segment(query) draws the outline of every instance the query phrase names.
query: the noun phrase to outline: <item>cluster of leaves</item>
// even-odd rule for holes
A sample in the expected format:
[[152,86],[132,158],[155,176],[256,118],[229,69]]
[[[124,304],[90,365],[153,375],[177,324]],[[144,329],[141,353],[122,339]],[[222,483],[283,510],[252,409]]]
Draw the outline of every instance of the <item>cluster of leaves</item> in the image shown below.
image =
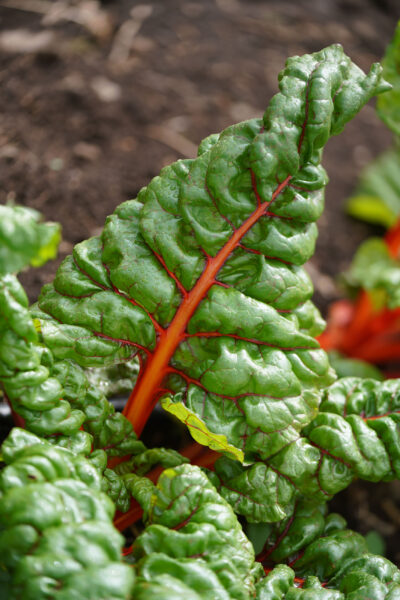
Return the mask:
[[400,327],[400,172],[400,116],[399,107],[400,85],[400,23],[382,61],[384,78],[392,84],[392,91],[379,97],[377,103],[377,113],[394,134],[393,148],[385,152],[365,168],[355,193],[348,201],[347,210],[353,216],[388,228],[384,238],[374,237],[367,240],[358,249],[350,267],[342,278],[350,295],[356,296],[354,301],[342,300],[331,306],[328,328],[320,338],[321,345],[328,350],[335,349],[346,355],[376,364],[394,376],[398,376],[398,364],[400,357],[400,346],[398,342]]
[[[325,324],[310,299],[313,287],[301,265],[313,254],[327,177],[320,163],[324,145],[375,95],[388,89],[378,64],[366,76],[336,45],[314,54],[289,59],[279,79],[281,91],[272,99],[264,117],[236,125],[201,142],[197,159],[180,161],[162,171],[134,200],[124,203],[107,219],[102,235],[78,244],[31,309],[14,273],[27,264],[51,255],[55,228],[16,217],[16,209],[5,206],[1,232],[7,252],[18,252],[0,271],[0,380],[5,395],[23,428],[14,428],[2,447],[3,468],[0,474],[0,576],[6,599],[104,600],[239,599],[278,600],[400,598],[400,571],[386,559],[369,553],[363,537],[347,529],[342,517],[327,514],[326,501],[357,478],[375,481],[397,478],[400,472],[400,383],[353,379],[338,380],[316,338]],[[219,453],[146,447],[138,438],[158,400],[164,409],[184,423],[196,441]],[[105,369],[113,369],[116,377],[137,379],[123,413],[116,413],[99,384]],[[123,551],[124,540],[111,523],[122,529],[143,517],[144,530],[137,529],[133,544]],[[237,516],[245,523],[246,536]]]

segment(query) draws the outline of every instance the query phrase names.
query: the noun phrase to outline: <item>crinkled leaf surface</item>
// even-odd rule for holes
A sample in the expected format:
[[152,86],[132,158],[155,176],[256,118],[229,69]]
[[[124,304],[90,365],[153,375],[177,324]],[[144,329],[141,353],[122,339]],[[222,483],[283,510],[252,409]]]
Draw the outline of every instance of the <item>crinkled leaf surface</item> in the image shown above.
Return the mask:
[[[81,367],[69,360],[54,362],[51,352],[38,343],[38,336],[30,313],[27,309],[27,299],[21,286],[14,275],[5,275],[0,281],[0,383],[16,413],[23,417],[28,430],[47,437],[48,441],[55,446],[68,449],[77,455],[90,456],[90,461],[102,474],[102,488],[116,504],[118,510],[125,512],[130,507],[130,497],[123,480],[118,474],[107,468],[107,457],[131,455],[131,459],[124,467],[144,474],[154,465],[173,466],[186,461],[177,452],[160,448],[149,450],[138,440],[131,423],[110,404],[100,389],[89,381]],[[51,454],[57,452],[34,434],[19,430],[18,436],[12,438],[14,444],[18,438],[23,446],[37,444],[42,457],[28,455],[28,465],[22,464],[24,469],[39,461],[41,466],[46,464],[46,454],[51,463]],[[53,472],[55,476],[60,476],[58,470],[52,468],[45,473]]]
[[[28,303],[24,290],[14,275],[7,274],[0,278],[0,383],[15,412],[23,417],[25,426],[31,433],[21,431],[12,438],[14,444],[19,440],[23,447],[40,444],[34,458],[29,452],[21,467],[18,463],[18,470],[27,469],[28,478],[32,467],[35,478],[43,476],[32,465],[39,462],[39,470],[43,467],[46,473],[59,478],[60,474],[51,461],[51,456],[58,452],[34,434],[46,436],[49,444],[70,450],[77,455],[90,456],[90,461],[102,475],[101,483],[102,489],[115,503],[119,511],[126,512],[130,505],[130,497],[123,480],[119,475],[107,467],[107,458],[128,455],[132,457],[124,466],[132,472],[145,473],[154,465],[174,466],[186,460],[176,452],[160,448],[149,450],[138,440],[131,423],[108,402],[102,391],[102,387],[90,382],[82,368],[70,360],[54,362],[51,351],[39,343],[38,334],[31,314],[28,310]],[[136,367],[129,363],[114,369],[119,379],[114,388],[121,386],[120,376],[130,375]],[[48,453],[51,467],[47,468],[46,457]],[[97,371],[96,376],[101,381],[103,375]],[[9,451],[9,444],[3,447]]]
[[[187,588],[186,597],[219,600],[232,598],[243,600],[254,597],[256,581],[262,573],[261,566],[254,563],[254,552],[251,544],[245,536],[231,507],[224,501],[199,468],[187,465],[164,471],[151,496],[143,503],[147,516],[147,527],[134,543],[134,554],[138,576],[134,593],[134,598],[183,598],[183,591]],[[182,591],[175,597],[176,592],[180,587]],[[163,586],[165,595],[160,596]]]
[[208,138],[200,147],[198,159],[180,161],[164,169],[135,199],[120,205],[108,220],[100,238],[93,238],[75,247],[73,254],[63,262],[52,285],[45,287],[39,301],[41,334],[57,358],[72,358],[85,366],[117,363],[138,356],[143,366],[125,412],[139,433],[158,399],[164,396],[164,406],[184,421],[197,439],[240,460],[271,456],[298,438],[298,432],[314,418],[319,401],[319,389],[333,380],[326,356],[313,337],[321,328],[321,318],[309,300],[313,288],[301,266],[313,253],[317,231],[315,224],[323,209],[323,189],[328,179],[320,163],[322,149],[329,137],[340,133],[344,126],[373,95],[387,89],[376,64],[366,76],[337,45],[317,53],[289,59],[279,78],[281,90],[272,100],[263,118],[247,121]]
[[134,359],[132,361],[128,361],[109,367],[87,368],[85,373],[90,383],[103,393],[107,398],[118,397],[123,397],[129,394],[136,383],[139,370],[138,360]]
[[97,469],[81,456],[76,456],[67,449],[52,447],[48,442],[22,430],[14,429],[2,447],[2,455],[7,464],[0,474],[0,567],[7,570],[6,588],[9,600],[42,600],[128,600],[134,581],[132,569],[122,563],[121,554],[123,538],[112,526],[114,506],[110,498],[100,491],[101,479]]
[[400,439],[398,425],[400,414],[400,380],[377,381],[372,379],[342,378],[325,391],[318,415],[296,440],[283,448],[268,460],[244,466],[238,462],[225,457],[219,459],[215,465],[215,472],[209,476],[225,499],[250,521],[276,522],[292,514],[297,500],[301,495],[318,502],[324,502],[346,487],[356,478],[372,481],[387,480],[398,478],[400,474]]
[[[137,539],[133,548],[133,559],[137,574],[134,597],[141,600],[186,598],[195,599],[248,599],[256,597],[260,600],[316,600],[349,599],[362,600],[366,598],[395,599],[400,591],[400,573],[394,565],[384,558],[368,553],[366,543],[362,536],[346,528],[346,522],[338,514],[328,514],[326,507],[299,498],[292,516],[276,525],[257,524],[258,529],[263,529],[264,545],[257,558],[269,575],[263,578],[260,564],[254,563],[254,556],[233,512],[197,467],[183,466],[164,472],[153,491],[142,496],[141,501],[147,515],[147,528]],[[283,564],[273,568],[276,563],[288,563],[291,568]]]
[[[339,584],[332,589],[313,575],[303,578],[296,578],[294,570],[282,564],[274,568],[257,586],[257,600],[364,600],[368,599],[393,600],[399,598],[400,588],[397,568],[381,557],[369,556],[345,573]],[[396,576],[394,580],[390,579],[394,572]],[[386,562],[383,566],[380,561]]]
[[[49,436],[57,434],[57,443],[72,446],[79,451],[90,449],[92,442],[95,449],[105,449],[110,456],[117,455],[137,454],[145,450],[144,444],[138,440],[130,422],[115,410],[98,387],[90,383],[81,367],[69,360],[54,362],[51,351],[40,343],[38,334],[31,314],[28,309],[28,303],[24,290],[14,275],[7,274],[0,279],[0,382],[15,411],[22,416],[28,429],[38,435]],[[79,429],[85,428],[88,434]]]
[[69,403],[62,398],[62,387],[56,378],[50,376],[49,366],[52,362],[51,353],[39,343],[37,333],[28,308],[28,301],[22,287],[14,275],[5,275],[0,280],[0,381],[15,410],[24,418],[29,429],[41,435],[50,435],[55,433],[68,434],[78,431],[85,418],[81,411],[72,409]]
[[[267,578],[258,582],[258,598],[268,600],[276,598],[319,598],[323,600],[352,598],[359,600],[370,598],[397,598],[400,591],[400,571],[389,561],[382,557],[369,553],[365,539],[359,534],[346,528],[346,521],[336,513],[327,514],[326,505],[317,505],[300,499],[296,504],[295,511],[291,517],[276,525],[261,525],[253,526],[249,533],[255,535],[254,526],[259,530],[258,537],[263,529],[264,545],[257,558],[270,573]],[[290,565],[290,569],[282,564],[273,568],[278,563]]]

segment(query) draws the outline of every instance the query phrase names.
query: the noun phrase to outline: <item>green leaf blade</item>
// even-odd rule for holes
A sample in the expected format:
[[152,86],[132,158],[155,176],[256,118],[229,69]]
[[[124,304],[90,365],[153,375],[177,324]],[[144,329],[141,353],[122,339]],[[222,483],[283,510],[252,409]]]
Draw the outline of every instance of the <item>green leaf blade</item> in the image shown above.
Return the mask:
[[60,226],[55,223],[40,223],[40,213],[32,209],[24,207],[5,205],[0,205],[0,276],[10,273],[17,273],[29,264],[36,267],[43,265],[47,261],[56,257],[58,245],[61,238]]
[[385,123],[396,135],[400,135],[400,69],[400,27],[398,23],[394,36],[391,42],[388,46],[382,62],[385,80],[394,87],[382,96],[378,101],[377,106],[377,110],[380,117]]
[[[75,348],[67,355],[65,335],[57,344],[56,337],[69,327],[80,327],[79,339],[100,337],[114,345],[106,364],[125,356],[130,346],[144,364],[125,412],[139,433],[158,399],[164,396],[193,432],[197,426],[210,445],[249,460],[261,455],[265,458],[298,438],[299,432],[315,415],[321,388],[334,380],[326,356],[312,336],[322,328],[322,320],[308,302],[313,288],[300,267],[313,254],[317,232],[315,222],[323,208],[323,189],[328,179],[320,163],[322,148],[330,137],[339,133],[343,127],[374,94],[384,90],[379,66],[374,65],[367,76],[354,65],[339,46],[331,46],[320,52],[290,59],[280,77],[280,92],[273,98],[262,120],[254,119],[231,127],[204,143],[197,158],[169,166],[132,200],[122,204],[108,220],[96,251],[90,257],[90,267],[75,253],[75,271],[65,269],[65,277],[57,276],[54,287],[43,290],[38,307],[61,323],[53,325],[55,333],[52,341],[43,333],[55,354],[80,359]],[[90,351],[80,364],[90,365]],[[280,419],[275,404],[285,408]],[[98,274],[91,270],[96,263]],[[79,296],[70,293],[75,288]]]

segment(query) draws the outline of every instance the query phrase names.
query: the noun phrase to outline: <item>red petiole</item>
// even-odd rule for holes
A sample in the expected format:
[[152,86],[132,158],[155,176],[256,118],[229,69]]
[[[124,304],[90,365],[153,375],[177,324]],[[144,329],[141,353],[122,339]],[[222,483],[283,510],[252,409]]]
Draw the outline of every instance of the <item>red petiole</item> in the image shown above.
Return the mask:
[[244,236],[266,211],[268,207],[289,183],[292,177],[290,175],[278,185],[269,202],[261,202],[256,187],[255,178],[252,173],[253,188],[257,201],[258,206],[252,214],[234,233],[215,257],[207,256],[207,265],[193,289],[183,295],[182,302],[169,327],[160,333],[155,351],[148,359],[145,367],[124,409],[124,414],[131,422],[137,434],[140,435],[153,409],[159,398],[163,380],[167,374],[170,361],[178,345],[184,338],[187,325],[199,304],[205,297],[211,286],[215,284],[217,275],[229,256],[240,243]]
[[[365,290],[361,290],[355,303],[345,300],[334,303],[330,310],[327,329],[318,339],[322,347],[326,350],[337,350],[350,357],[357,358],[380,365],[390,362],[399,361],[400,357],[400,308],[393,309],[383,308],[379,309],[375,308],[370,294]],[[399,258],[400,248],[400,220],[389,230],[384,238],[390,255],[395,259]]]

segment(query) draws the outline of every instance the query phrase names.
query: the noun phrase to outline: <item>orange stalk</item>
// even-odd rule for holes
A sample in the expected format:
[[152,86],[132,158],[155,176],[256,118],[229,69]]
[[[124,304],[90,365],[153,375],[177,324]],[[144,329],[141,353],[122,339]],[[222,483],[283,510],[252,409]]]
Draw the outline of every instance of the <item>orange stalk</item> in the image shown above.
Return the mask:
[[[162,382],[167,372],[169,363],[177,347],[182,340],[188,323],[199,304],[205,297],[211,286],[215,283],[217,274],[229,256],[238,245],[243,237],[260,218],[264,214],[268,207],[288,184],[292,178],[289,174],[277,187],[270,201],[258,204],[257,208],[252,214],[234,233],[215,257],[207,257],[207,265],[193,289],[184,295],[182,302],[175,315],[169,327],[161,332],[154,352],[148,359],[145,367],[124,409],[123,413],[131,422],[137,435],[140,435],[158,399]],[[258,199],[256,188],[254,190]]]

